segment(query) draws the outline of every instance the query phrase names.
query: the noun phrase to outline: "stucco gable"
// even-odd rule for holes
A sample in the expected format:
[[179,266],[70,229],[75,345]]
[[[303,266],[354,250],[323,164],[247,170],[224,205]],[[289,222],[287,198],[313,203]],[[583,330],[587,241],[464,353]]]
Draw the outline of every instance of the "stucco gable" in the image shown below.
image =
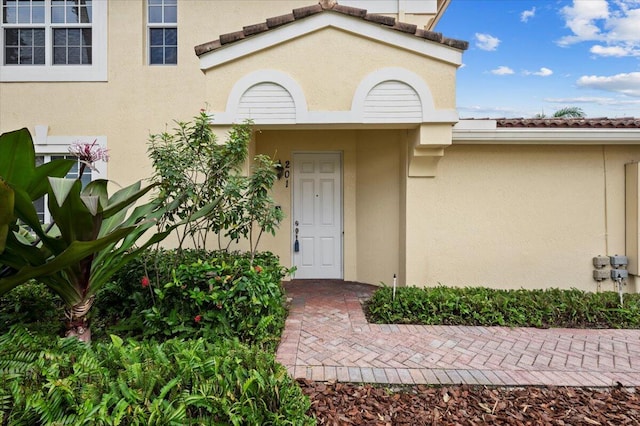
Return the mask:
[[311,6],[295,9],[289,14],[269,18],[264,22],[243,27],[240,31],[220,35],[219,39],[195,46],[195,54],[200,57],[200,68],[205,70],[250,54],[327,27],[333,27],[362,36],[451,63],[458,66],[461,64],[461,53],[468,48],[468,42],[444,37],[441,33],[420,29],[416,25],[401,22],[392,17],[367,13],[367,10],[340,5],[334,2],[323,2]]

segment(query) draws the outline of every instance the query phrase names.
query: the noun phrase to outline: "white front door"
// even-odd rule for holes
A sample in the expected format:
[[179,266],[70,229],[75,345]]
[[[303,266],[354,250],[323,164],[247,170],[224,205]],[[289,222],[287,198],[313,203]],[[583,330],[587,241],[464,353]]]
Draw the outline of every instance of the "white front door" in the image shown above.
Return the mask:
[[297,269],[294,278],[342,279],[342,187],[341,180],[342,174],[340,153],[299,153],[293,155],[293,215],[292,219],[293,229],[293,264]]

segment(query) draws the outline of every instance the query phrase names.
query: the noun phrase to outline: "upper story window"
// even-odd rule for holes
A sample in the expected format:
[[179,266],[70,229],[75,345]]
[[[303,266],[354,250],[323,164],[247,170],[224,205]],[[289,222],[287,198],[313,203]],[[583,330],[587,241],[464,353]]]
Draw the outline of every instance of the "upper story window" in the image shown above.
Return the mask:
[[106,26],[107,0],[2,0],[2,18],[0,36],[0,81],[106,81]]
[[177,64],[177,0],[148,0],[148,13],[147,15],[149,55],[149,64],[154,65],[173,65]]

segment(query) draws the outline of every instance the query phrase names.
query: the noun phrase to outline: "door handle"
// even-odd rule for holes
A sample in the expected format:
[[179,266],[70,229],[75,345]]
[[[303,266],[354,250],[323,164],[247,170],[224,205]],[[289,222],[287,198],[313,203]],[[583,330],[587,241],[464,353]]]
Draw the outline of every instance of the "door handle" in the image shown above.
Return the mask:
[[299,223],[296,219],[295,224],[295,237],[294,248],[294,252],[299,252],[299,243],[298,238],[299,230],[298,225],[299,227]]

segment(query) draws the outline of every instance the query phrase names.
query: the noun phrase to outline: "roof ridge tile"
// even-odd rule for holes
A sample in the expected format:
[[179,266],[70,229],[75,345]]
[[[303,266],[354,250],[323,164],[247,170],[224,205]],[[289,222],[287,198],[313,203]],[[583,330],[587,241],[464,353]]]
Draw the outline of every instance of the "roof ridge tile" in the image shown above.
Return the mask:
[[565,117],[521,118],[496,118],[490,120],[495,120],[498,128],[615,128],[621,129],[628,128],[640,128],[640,118],[628,117],[615,118],[601,117],[596,117],[592,118],[586,117]]
[[320,3],[314,5],[293,9],[293,15],[296,20],[300,19],[319,13],[323,12],[325,10]]
[[379,14],[370,14],[364,9],[338,4],[336,0],[320,0],[320,3],[304,7],[293,9],[291,13],[267,18],[265,22],[246,26],[242,30],[219,35],[219,39],[201,44],[194,47],[195,53],[199,56],[218,49],[224,46],[244,39],[251,36],[259,34],[307,17],[328,11],[359,18],[372,23],[376,23],[413,36],[445,45],[460,50],[467,50],[469,45],[468,41],[446,38],[440,33],[425,30],[414,24],[400,21],[393,17]]
[[287,14],[281,15],[266,19],[266,23],[270,30],[278,27],[289,23],[295,21],[295,17],[293,13],[291,13]]
[[392,27],[395,25],[396,19],[393,17],[384,15],[376,14],[365,14],[364,19],[368,21],[373,22]]
[[356,17],[363,18],[367,15],[367,11],[366,9],[356,8],[357,7],[344,6],[339,4],[335,4],[330,10]]

